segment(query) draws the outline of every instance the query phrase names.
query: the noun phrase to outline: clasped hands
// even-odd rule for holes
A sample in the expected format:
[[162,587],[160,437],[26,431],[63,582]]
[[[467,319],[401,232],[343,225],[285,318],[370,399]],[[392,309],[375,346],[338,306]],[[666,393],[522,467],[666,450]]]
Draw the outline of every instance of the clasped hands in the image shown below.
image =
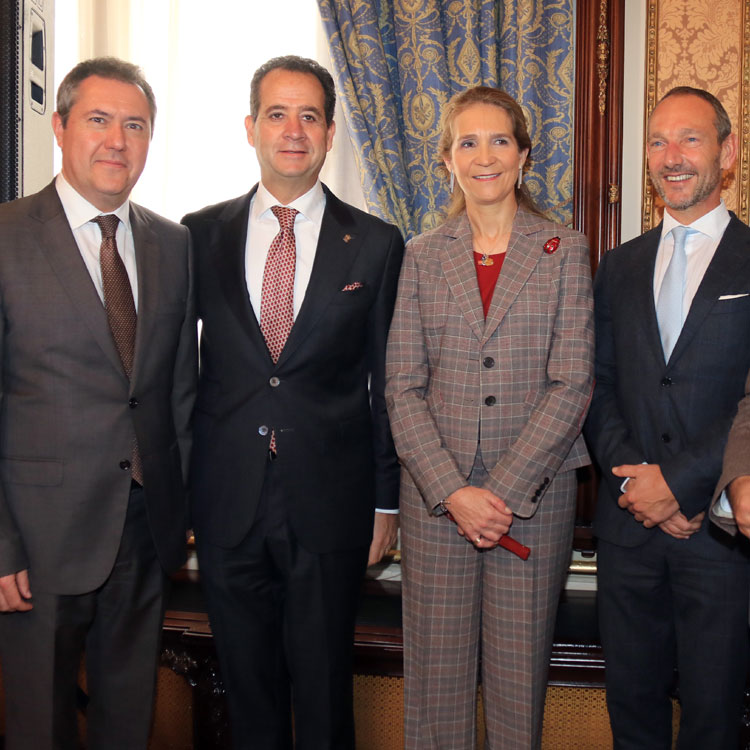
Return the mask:
[[508,533],[513,520],[512,512],[501,499],[488,490],[478,487],[466,486],[452,493],[445,501],[456,524],[458,532],[479,549],[491,549],[496,547],[501,537]]
[[646,528],[658,527],[666,533],[677,539],[687,539],[700,528],[705,513],[701,512],[689,520],[681,511],[678,503],[665,480],[658,464],[618,465],[611,470],[614,475],[628,480],[625,486],[625,490],[618,499],[619,506],[628,510]]

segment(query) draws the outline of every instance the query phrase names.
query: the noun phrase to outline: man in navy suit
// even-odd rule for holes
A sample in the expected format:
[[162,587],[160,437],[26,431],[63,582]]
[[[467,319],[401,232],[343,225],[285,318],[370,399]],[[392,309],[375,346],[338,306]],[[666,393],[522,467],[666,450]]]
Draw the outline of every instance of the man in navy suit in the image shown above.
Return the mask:
[[[383,392],[385,348],[404,245],[397,229],[338,200],[317,178],[334,136],[335,91],[331,74],[312,61],[292,56],[272,59],[255,73],[251,87],[251,114],[245,119],[248,141],[257,150],[262,182],[245,195],[184,217],[195,241],[198,312],[202,321],[201,364],[192,465],[193,520],[203,584],[229,702],[234,748],[291,748],[292,744],[291,701],[294,712],[294,742],[298,748],[354,748],[351,673],[353,631],[358,594],[366,564],[379,559],[395,537],[399,470],[387,418]],[[287,287],[288,338],[280,315],[269,310],[273,258],[291,243],[293,291]]]
[[677,667],[681,715],[678,747],[717,750],[737,747],[742,695],[747,667],[748,560],[743,544],[715,530],[705,514],[722,468],[722,453],[750,365],[750,230],[727,210],[720,197],[722,174],[736,162],[737,141],[723,105],[706,91],[681,86],[664,95],[648,121],[647,151],[651,181],[667,206],[661,225],[603,256],[595,282],[596,346],[596,386],[585,434],[603,472],[594,526],[599,540],[599,617],[606,664],[607,696],[615,748],[672,748],[670,695]]

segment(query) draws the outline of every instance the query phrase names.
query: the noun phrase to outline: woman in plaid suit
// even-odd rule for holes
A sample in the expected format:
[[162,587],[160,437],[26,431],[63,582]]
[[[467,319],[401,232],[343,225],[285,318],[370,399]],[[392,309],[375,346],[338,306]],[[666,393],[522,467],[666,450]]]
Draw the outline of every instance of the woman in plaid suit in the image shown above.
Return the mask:
[[[407,749],[469,750],[476,747],[476,698],[480,658],[487,748],[539,748],[547,672],[557,604],[570,555],[576,496],[576,468],[590,463],[580,432],[592,389],[593,334],[591,281],[587,240],[583,235],[546,220],[536,209],[522,180],[531,145],[522,111],[512,98],[496,88],[476,87],[454,96],[445,110],[441,152],[453,189],[446,223],[412,240],[407,247],[388,347],[386,395],[395,443],[403,466],[401,492]],[[526,562],[497,544],[508,533],[532,550]]]

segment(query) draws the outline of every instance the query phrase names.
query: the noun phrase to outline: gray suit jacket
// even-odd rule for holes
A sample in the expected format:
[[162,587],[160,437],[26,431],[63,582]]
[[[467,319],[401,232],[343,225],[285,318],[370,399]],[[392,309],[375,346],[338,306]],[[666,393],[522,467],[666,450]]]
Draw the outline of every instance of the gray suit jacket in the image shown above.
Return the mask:
[[197,364],[190,242],[187,230],[131,203],[131,218],[137,262],[139,304],[134,367],[130,383],[125,375],[108,325],[106,313],[82,259],[53,183],[37,194],[0,206],[0,576],[28,568],[32,589],[67,595],[92,591],[108,577],[120,543],[131,482],[128,461],[135,435],[141,452],[149,522],[162,566],[170,571],[185,560],[185,469],[189,451],[189,425],[194,396]]

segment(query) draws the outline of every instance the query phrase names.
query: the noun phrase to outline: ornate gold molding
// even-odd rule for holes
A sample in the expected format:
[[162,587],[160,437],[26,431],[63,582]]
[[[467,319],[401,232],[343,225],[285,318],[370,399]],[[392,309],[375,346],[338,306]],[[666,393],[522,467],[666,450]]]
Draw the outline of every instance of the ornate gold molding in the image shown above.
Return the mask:
[[597,32],[597,67],[599,90],[598,98],[599,114],[604,117],[606,109],[608,74],[609,70],[610,46],[609,30],[607,23],[607,0],[600,0],[599,13],[599,24]]
[[[740,219],[747,223],[750,221],[750,0],[735,0],[736,11],[742,16],[737,40],[740,68],[736,83],[737,89],[736,112],[730,111],[738,138],[738,155],[733,177],[727,184],[729,201]],[[665,15],[676,3],[669,0],[647,0],[646,35],[645,124],[658,99],[659,87],[659,8],[663,7]],[[644,144],[643,161],[643,212],[642,229],[646,231],[659,222],[653,192],[648,175]],[[711,88],[711,82],[698,79],[694,83],[684,77],[676,82]],[[670,27],[669,15],[664,16],[666,24]],[[674,28],[674,16],[670,25]]]
[[[645,93],[644,128],[644,135],[647,131],[648,118],[655,105],[657,98],[657,83],[656,76],[657,66],[658,12],[658,0],[648,0],[647,5],[646,36]],[[649,178],[644,146],[642,159],[643,167],[642,187],[643,207],[642,232],[650,229],[653,225],[653,194]]]
[[739,181],[737,193],[737,212],[740,219],[746,223],[750,221],[749,199],[750,187],[750,0],[743,0],[742,29],[742,61],[739,128],[739,149],[737,171]]

